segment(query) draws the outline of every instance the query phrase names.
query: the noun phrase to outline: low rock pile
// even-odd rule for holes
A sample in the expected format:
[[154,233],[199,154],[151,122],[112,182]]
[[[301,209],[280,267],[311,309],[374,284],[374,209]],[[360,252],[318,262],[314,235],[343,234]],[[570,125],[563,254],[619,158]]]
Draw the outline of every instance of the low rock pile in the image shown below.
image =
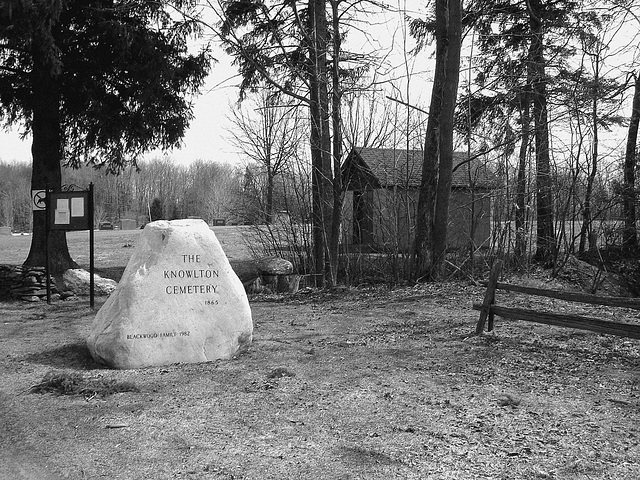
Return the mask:
[[[0,265],[0,299],[7,299],[29,301],[37,301],[47,298],[45,269],[41,267],[27,267],[12,265]],[[60,295],[52,279],[51,284],[51,293],[58,299]]]
[[[41,267],[28,267],[13,265],[0,265],[0,300],[17,300],[34,302],[47,299],[45,268]],[[54,301],[75,296],[89,296],[90,273],[81,269],[71,269],[66,271],[61,275],[50,277],[51,299]],[[99,296],[108,296],[116,287],[117,283],[113,280],[94,275],[94,293]]]

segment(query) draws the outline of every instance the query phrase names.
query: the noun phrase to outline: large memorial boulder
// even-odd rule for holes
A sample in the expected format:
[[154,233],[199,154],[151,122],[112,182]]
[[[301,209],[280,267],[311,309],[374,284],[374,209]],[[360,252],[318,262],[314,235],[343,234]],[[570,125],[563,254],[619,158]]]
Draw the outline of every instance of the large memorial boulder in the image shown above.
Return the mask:
[[188,220],[158,221],[147,224],[140,237],[119,284],[95,317],[87,343],[90,353],[96,361],[118,368],[135,368],[183,362],[190,363],[227,359],[248,347],[251,342],[253,326],[249,304],[242,283],[232,269],[214,233],[204,221],[195,219]]

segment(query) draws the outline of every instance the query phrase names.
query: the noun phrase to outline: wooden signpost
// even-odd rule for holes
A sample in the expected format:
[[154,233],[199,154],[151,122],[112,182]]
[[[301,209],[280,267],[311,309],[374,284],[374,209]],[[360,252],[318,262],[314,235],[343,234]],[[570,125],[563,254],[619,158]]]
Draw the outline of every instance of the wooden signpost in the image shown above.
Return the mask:
[[51,304],[49,238],[49,232],[53,230],[75,231],[84,230],[89,230],[90,288],[90,308],[94,307],[95,294],[94,273],[94,217],[93,184],[92,182],[87,190],[69,190],[58,192],[47,189],[46,194],[46,268],[47,290],[47,303]]

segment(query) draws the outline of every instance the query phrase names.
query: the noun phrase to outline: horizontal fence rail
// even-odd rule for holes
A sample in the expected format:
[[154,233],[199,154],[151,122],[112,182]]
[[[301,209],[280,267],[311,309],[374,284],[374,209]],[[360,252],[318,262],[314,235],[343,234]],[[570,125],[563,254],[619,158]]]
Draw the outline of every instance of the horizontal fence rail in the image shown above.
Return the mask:
[[[606,296],[589,294],[578,292],[568,292],[530,287],[498,282],[497,281],[495,289],[551,298],[573,302],[576,302],[606,306],[626,308],[640,310],[640,300],[635,298]],[[489,282],[485,281],[480,283],[486,287]]]
[[640,324],[611,321],[573,314],[561,314],[521,308],[495,306],[495,294],[496,290],[510,291],[530,295],[557,299],[572,302],[640,310],[640,300],[622,297],[611,297],[573,292],[567,292],[522,286],[497,282],[503,264],[497,260],[492,269],[488,282],[483,282],[487,287],[483,303],[473,303],[473,310],[480,310],[480,317],[476,329],[476,335],[481,335],[488,320],[488,331],[493,330],[494,319],[495,315],[508,319],[532,322],[563,327],[578,329],[636,339],[640,339]]

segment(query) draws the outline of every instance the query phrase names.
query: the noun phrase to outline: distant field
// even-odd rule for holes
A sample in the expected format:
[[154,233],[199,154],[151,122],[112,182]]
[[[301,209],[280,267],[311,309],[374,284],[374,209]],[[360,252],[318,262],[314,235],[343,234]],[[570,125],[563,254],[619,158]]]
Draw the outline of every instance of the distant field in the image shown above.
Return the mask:
[[[110,272],[121,272],[126,266],[142,230],[96,230],[94,236],[94,259],[96,271],[111,277]],[[249,250],[246,241],[248,227],[234,226],[212,227],[228,258],[232,262],[240,262],[250,259]],[[29,252],[31,241],[31,235],[0,236],[0,264],[19,265],[23,263]],[[89,268],[89,231],[84,231],[67,232],[67,239],[71,256],[83,268]]]

